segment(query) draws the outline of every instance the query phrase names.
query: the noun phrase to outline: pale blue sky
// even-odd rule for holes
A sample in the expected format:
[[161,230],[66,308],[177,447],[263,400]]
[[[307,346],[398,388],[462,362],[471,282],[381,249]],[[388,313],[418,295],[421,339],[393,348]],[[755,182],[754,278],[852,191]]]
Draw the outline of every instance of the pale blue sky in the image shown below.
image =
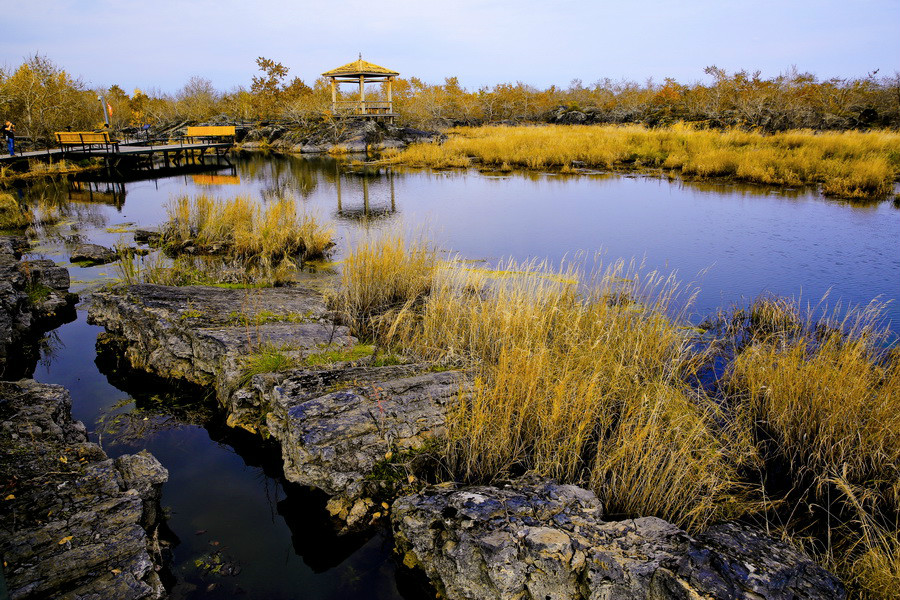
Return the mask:
[[433,83],[455,75],[466,88],[520,81],[540,87],[569,84],[576,77],[588,84],[604,77],[640,80],[670,76],[686,83],[704,79],[703,67],[714,64],[727,70],[758,70],[771,77],[793,66],[821,77],[861,77],[878,68],[883,76],[900,70],[900,0],[641,0],[630,2],[467,0],[452,1],[272,0],[18,0],[3,2],[3,31],[0,35],[0,64],[14,68],[28,55],[39,52],[92,87],[117,83],[129,92],[136,87],[174,93],[194,74],[208,78],[221,91],[250,83],[258,55],[278,60],[309,84],[324,71],[354,60],[360,51],[365,59]]

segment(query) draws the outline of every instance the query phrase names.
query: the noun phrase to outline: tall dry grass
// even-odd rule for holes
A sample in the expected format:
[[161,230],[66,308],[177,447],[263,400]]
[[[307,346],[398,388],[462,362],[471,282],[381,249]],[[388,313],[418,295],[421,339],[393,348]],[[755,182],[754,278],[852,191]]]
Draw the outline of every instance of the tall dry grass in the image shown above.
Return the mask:
[[852,584],[860,598],[893,598],[900,587],[900,412],[900,350],[886,350],[889,332],[881,321],[883,306],[877,303],[844,312],[819,315],[791,300],[764,298],[734,317],[729,328],[739,347],[723,382],[738,417],[754,424],[757,437],[765,443],[768,463],[787,464],[790,471],[779,476],[808,491],[788,502],[793,507],[823,506],[829,515],[827,523],[817,524],[829,541],[821,551],[822,560]]
[[450,411],[447,462],[452,471],[464,480],[481,481],[526,471],[594,487],[612,512],[658,515],[695,529],[712,519],[739,513],[746,506],[737,500],[743,490],[738,481],[738,467],[753,451],[721,423],[717,407],[709,398],[685,385],[684,378],[697,362],[691,339],[679,325],[681,314],[675,307],[690,300],[675,280],[619,262],[595,276],[571,266],[559,272],[542,263],[508,263],[495,271],[473,270],[459,264],[424,260],[421,246],[404,261],[405,242],[395,237],[365,242],[344,265],[344,284],[336,301],[344,307],[359,306],[357,319],[379,324],[370,330],[379,342],[439,363],[467,368],[474,373],[474,384]]
[[343,263],[340,291],[330,298],[330,304],[343,318],[356,336],[371,338],[382,324],[382,316],[391,310],[410,305],[422,299],[430,289],[438,263],[437,252],[422,238],[410,241],[400,231],[393,231],[362,239],[349,253]]
[[294,199],[283,198],[262,205],[247,197],[240,196],[229,200],[221,200],[202,194],[193,197],[185,196],[175,198],[167,207],[168,222],[162,226],[162,240],[167,247],[177,250],[190,246],[203,253],[227,254],[251,261],[273,262],[293,258],[310,259],[321,258],[333,244],[333,226],[321,224],[315,216],[298,210]]
[[670,127],[650,129],[638,125],[618,126],[491,126],[454,128],[448,132],[451,137],[442,143],[415,144],[403,151],[387,155],[386,160],[415,166],[442,167],[467,166],[472,162],[494,168],[562,169],[580,163],[593,168],[658,168],[697,178],[721,177],[755,183],[793,186],[819,184],[824,194],[837,197],[862,199],[887,196],[900,174],[900,134],[892,131],[848,132],[796,131],[766,135],[736,129],[723,131],[697,129],[684,123]]
[[[427,246],[395,237],[367,240],[344,266],[344,284],[335,301],[356,307],[377,343],[445,365],[467,369],[474,379],[449,409],[446,467],[462,481],[486,481],[527,471],[591,487],[600,495],[609,514],[661,516],[696,532],[712,521],[756,511],[789,536],[810,536],[810,551],[847,581],[859,598],[891,598],[900,584],[900,410],[900,350],[888,351],[879,306],[826,314],[821,306],[805,309],[793,300],[766,297],[732,313],[712,340],[682,325],[691,294],[674,279],[621,262],[591,273],[572,263],[557,271],[542,263],[506,263],[495,269],[473,269],[460,262],[420,260]],[[712,397],[693,382],[711,359],[728,363]],[[403,259],[412,248],[418,260]]]
[[33,220],[32,212],[21,206],[14,196],[8,193],[0,193],[0,229],[21,229],[29,226]]
[[794,302],[761,300],[751,308],[750,333],[746,345],[735,357],[726,380],[732,397],[740,399],[743,407],[754,420],[762,424],[778,445],[778,450],[798,472],[808,472],[820,482],[840,474],[854,484],[876,481],[889,482],[900,478],[900,365],[886,357],[884,349],[887,330],[880,326],[881,306],[877,304],[851,311],[839,318],[833,316],[816,319],[811,312],[803,312]]

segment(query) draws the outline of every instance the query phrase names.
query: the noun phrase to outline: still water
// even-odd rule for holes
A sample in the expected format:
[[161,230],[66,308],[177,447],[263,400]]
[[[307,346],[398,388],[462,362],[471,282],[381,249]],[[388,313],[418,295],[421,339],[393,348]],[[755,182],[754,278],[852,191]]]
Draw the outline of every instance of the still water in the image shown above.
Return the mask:
[[[235,159],[234,166],[203,173],[149,173],[126,182],[95,181],[42,183],[22,192],[30,202],[40,197],[57,204],[64,217],[56,226],[41,228],[39,242],[30,255],[66,263],[75,241],[88,241],[108,246],[131,241],[131,229],[160,224],[165,218],[165,204],[175,195],[204,193],[224,198],[245,194],[262,202],[288,195],[309,210],[335,223],[338,236],[336,259],[366,231],[397,227],[427,232],[447,254],[495,265],[505,258],[548,260],[552,265],[577,255],[601,252],[605,261],[633,258],[700,288],[691,316],[697,321],[721,308],[768,293],[796,297],[815,305],[827,292],[829,304],[865,304],[876,298],[889,302],[884,317],[900,324],[900,211],[891,202],[857,205],[825,199],[813,191],[718,185],[697,185],[643,176],[522,174],[496,175],[469,171],[437,172],[362,168],[328,159],[246,155]],[[428,594],[399,575],[386,531],[365,539],[338,540],[323,525],[321,498],[282,482],[275,459],[215,424],[147,409],[151,389],[97,368],[95,341],[100,328],[87,324],[83,307],[76,320],[54,331],[35,373],[36,380],[65,385],[73,395],[73,412],[112,455],[147,448],[170,470],[162,499],[175,537],[173,573],[175,598],[229,598],[244,592],[255,598],[418,598]],[[111,418],[138,408],[151,426],[140,434],[122,438],[106,432]],[[71,265],[74,291],[85,290],[117,275],[113,265],[84,268]],[[214,574],[209,565],[227,565]]]

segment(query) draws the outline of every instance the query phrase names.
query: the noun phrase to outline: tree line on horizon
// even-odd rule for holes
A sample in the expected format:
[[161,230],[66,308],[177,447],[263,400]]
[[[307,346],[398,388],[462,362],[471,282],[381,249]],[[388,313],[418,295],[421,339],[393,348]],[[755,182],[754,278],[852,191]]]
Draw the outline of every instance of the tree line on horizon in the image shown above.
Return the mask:
[[[874,72],[862,79],[836,78],[824,80],[796,69],[767,79],[758,72],[739,71],[731,73],[712,65],[704,70],[712,81],[683,84],[671,78],[641,83],[601,79],[589,85],[574,79],[569,86],[540,89],[524,83],[504,83],[468,90],[453,76],[436,85],[414,77],[395,79],[393,86],[394,107],[400,124],[427,129],[498,123],[639,123],[652,127],[684,122],[705,128],[739,128],[769,133],[793,129],[831,130],[900,128],[900,71],[886,77]],[[15,68],[0,68],[0,118],[13,120],[20,136],[28,136],[37,144],[52,142],[54,131],[95,129],[103,126],[105,110],[114,131],[148,125],[158,128],[181,122],[279,122],[289,127],[309,127],[332,119],[330,82],[322,76],[309,85],[298,77],[288,78],[289,68],[269,58],[257,58],[258,73],[251,76],[250,84],[227,91],[217,90],[209,79],[195,75],[176,93],[136,89],[130,94],[117,85],[94,89],[38,53]],[[373,85],[366,93],[368,100],[385,99],[385,89]],[[355,90],[342,92],[341,99],[355,100]]]

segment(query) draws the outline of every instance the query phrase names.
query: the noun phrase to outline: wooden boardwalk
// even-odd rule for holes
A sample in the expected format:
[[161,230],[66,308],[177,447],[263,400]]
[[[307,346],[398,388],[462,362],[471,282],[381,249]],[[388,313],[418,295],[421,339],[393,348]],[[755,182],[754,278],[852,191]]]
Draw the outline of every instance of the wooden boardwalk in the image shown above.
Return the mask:
[[18,153],[13,156],[6,154],[0,156],[0,163],[8,163],[22,159],[37,158],[64,158],[70,156],[79,158],[92,157],[120,158],[145,155],[162,154],[167,157],[169,153],[180,155],[197,151],[202,155],[208,150],[212,150],[218,154],[219,150],[232,148],[233,142],[218,142],[202,143],[187,143],[146,145],[130,144],[120,144],[116,146],[100,146],[83,148],[79,146],[41,150]]

